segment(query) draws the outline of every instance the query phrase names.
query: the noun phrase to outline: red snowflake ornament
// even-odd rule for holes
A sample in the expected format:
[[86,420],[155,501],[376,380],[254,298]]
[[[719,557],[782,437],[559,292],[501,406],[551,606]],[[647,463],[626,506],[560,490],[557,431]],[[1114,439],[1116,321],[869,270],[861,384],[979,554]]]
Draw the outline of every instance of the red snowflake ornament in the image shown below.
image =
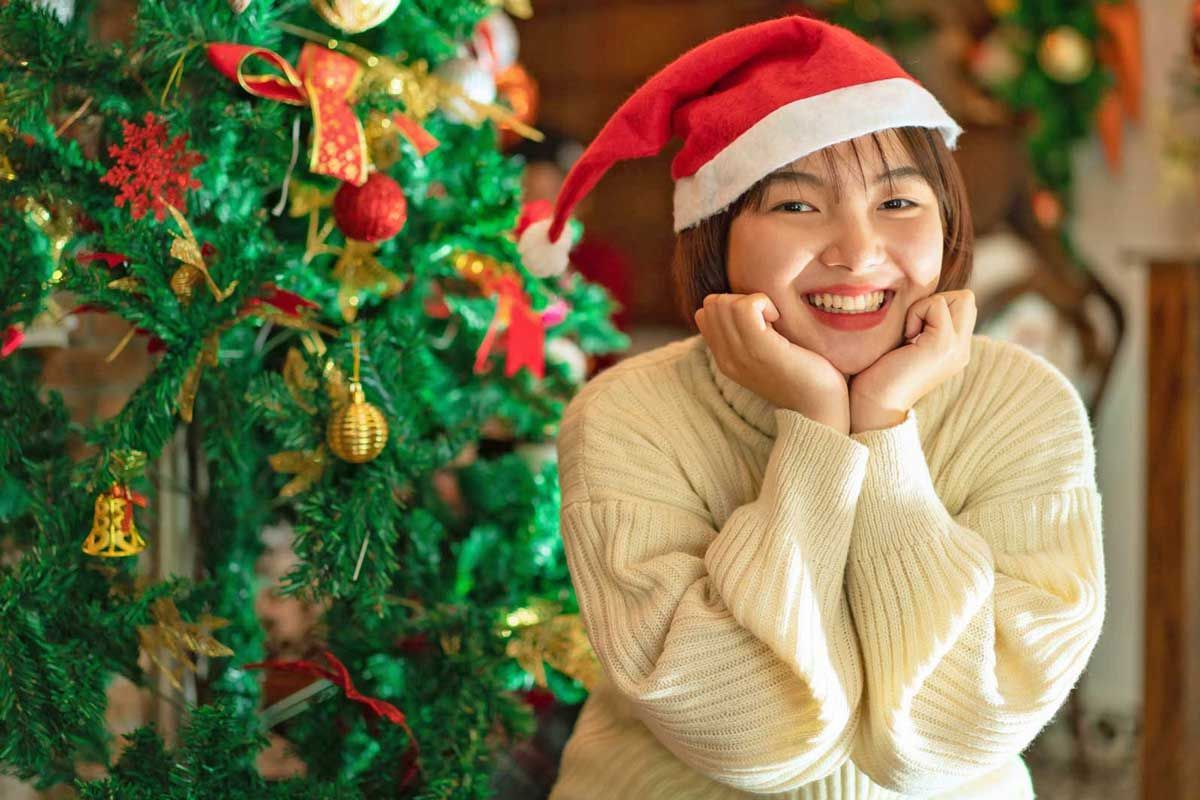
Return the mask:
[[141,126],[122,120],[124,143],[121,147],[110,145],[108,154],[117,161],[100,180],[104,183],[121,189],[114,202],[117,207],[123,207],[128,201],[133,219],[139,219],[151,209],[159,222],[164,219],[168,202],[182,213],[186,213],[186,190],[200,187],[200,182],[191,176],[191,170],[205,160],[201,154],[186,150],[187,134],[182,134],[166,143],[168,132],[165,121],[148,111]]

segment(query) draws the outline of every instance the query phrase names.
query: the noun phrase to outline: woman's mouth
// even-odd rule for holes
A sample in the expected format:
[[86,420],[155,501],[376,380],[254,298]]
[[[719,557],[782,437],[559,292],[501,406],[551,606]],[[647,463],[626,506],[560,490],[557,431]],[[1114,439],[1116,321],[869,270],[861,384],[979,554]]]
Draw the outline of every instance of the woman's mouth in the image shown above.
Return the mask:
[[826,294],[814,295],[804,295],[805,303],[820,323],[839,330],[861,330],[873,327],[883,321],[886,316],[896,292],[890,289],[852,297]]

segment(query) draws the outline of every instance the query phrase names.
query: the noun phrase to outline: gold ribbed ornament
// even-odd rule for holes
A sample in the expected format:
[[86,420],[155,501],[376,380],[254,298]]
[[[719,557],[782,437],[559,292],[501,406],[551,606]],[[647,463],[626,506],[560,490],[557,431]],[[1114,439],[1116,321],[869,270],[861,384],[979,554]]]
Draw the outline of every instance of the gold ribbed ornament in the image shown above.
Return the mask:
[[359,336],[356,330],[353,335],[354,363],[353,375],[349,388],[350,401],[333,412],[327,423],[327,442],[331,451],[339,458],[350,463],[363,463],[373,460],[382,452],[388,437],[388,426],[385,416],[376,406],[367,402],[359,378]]

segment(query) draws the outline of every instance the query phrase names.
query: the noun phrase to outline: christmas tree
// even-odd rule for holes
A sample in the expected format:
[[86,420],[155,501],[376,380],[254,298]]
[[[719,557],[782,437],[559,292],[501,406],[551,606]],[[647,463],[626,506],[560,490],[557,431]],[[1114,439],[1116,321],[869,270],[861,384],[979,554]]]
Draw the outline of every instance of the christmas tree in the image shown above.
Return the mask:
[[[521,159],[504,155],[500,137],[540,135],[496,82],[516,57],[511,15],[530,13],[516,0],[142,0],[130,42],[102,44],[88,34],[91,5],[7,0],[0,5],[0,537],[8,554],[0,564],[0,770],[45,787],[72,782],[84,798],[488,797],[497,748],[530,731],[533,716],[522,694],[540,683],[565,703],[581,700],[596,670],[581,629],[559,538],[554,440],[561,411],[587,375],[587,354],[619,351],[628,341],[611,325],[612,299],[574,273],[534,274],[522,262],[516,236],[541,210],[521,206]],[[65,296],[70,314],[101,310],[129,322],[123,346],[155,352],[153,370],[116,415],[91,427],[72,424],[60,396],[40,390],[38,356],[21,345],[36,321]],[[270,660],[252,601],[262,530],[281,521],[293,527],[298,566],[287,575],[287,593],[326,604],[320,645],[307,660]],[[148,580],[137,554],[153,552],[161,483],[155,473],[165,447],[181,437],[195,458],[186,489],[196,574]],[[149,725],[132,733],[119,753],[104,723],[106,685],[115,674],[145,685],[139,654],[171,668],[184,710],[176,742]],[[254,767],[271,729],[282,731],[306,766],[305,776],[269,782]],[[265,712],[264,677],[302,675],[310,684]],[[79,761],[104,763],[105,778],[81,779]]]

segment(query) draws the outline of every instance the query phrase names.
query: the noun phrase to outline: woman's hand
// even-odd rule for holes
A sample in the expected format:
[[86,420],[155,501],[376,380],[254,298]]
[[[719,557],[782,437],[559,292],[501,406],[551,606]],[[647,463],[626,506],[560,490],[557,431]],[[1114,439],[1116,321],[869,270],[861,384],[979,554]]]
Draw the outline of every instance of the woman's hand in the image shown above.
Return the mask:
[[695,312],[695,321],[723,373],[738,383],[765,398],[778,407],[790,408],[847,435],[850,430],[849,395],[848,384],[841,372],[822,356],[794,344],[774,329],[772,324],[779,319],[779,312],[768,296],[762,292],[751,294],[710,294],[705,297],[703,307]]
[[885,354],[865,370],[852,378],[850,384],[851,432],[881,429],[900,424],[914,404],[941,383],[963,370],[969,362],[977,310],[974,293],[969,289],[932,294],[912,304],[906,316],[905,337],[908,343]]

